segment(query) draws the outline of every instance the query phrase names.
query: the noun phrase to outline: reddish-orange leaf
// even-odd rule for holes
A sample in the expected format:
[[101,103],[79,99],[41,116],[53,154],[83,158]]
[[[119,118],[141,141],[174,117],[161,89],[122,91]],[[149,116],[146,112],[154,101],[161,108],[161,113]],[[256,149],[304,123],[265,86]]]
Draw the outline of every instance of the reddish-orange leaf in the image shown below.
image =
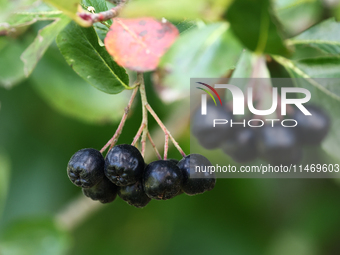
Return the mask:
[[112,55],[117,63],[122,66],[129,69],[141,72],[150,71],[156,69],[160,58],[175,40],[179,33],[177,27],[166,21],[159,21],[152,18],[125,19],[121,18],[115,18],[104,41],[106,48],[110,55]]

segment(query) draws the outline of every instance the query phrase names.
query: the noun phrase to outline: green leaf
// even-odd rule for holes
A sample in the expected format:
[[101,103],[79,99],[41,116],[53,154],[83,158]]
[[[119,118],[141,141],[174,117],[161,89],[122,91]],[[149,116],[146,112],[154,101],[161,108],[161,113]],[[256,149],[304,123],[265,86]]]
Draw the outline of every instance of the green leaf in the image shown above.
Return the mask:
[[304,32],[297,36],[289,40],[288,39],[288,43],[292,45],[299,45],[310,46],[318,49],[324,52],[329,54],[336,55],[340,54],[340,23],[336,22],[334,18],[332,18],[322,22],[321,23],[310,28]]
[[269,0],[261,0],[257,1],[249,0],[238,0],[233,2],[226,14],[226,19],[230,22],[231,28],[234,33],[247,48],[257,53],[265,53],[281,55],[285,56],[289,53],[282,39],[281,31],[278,22],[273,15],[273,11]]
[[[319,78],[340,78],[340,58],[338,57],[321,57],[319,58],[305,59],[298,61],[294,62],[296,67],[304,72],[308,77]],[[339,84],[338,87],[340,88]]]
[[91,6],[95,8],[95,12],[97,13],[107,11],[108,9],[107,5],[105,0],[82,0],[81,2],[84,7],[88,7]]
[[[266,64],[266,60],[264,56],[255,54],[250,52],[251,51],[244,50],[230,79],[228,82],[229,83],[239,87],[246,95],[248,86],[252,86],[253,88],[254,97],[262,99],[260,109],[270,109],[272,102],[272,92],[271,94],[272,83],[270,79],[270,74]],[[227,101],[228,101],[233,99],[231,93],[226,93],[226,97]],[[269,118],[276,118],[275,114],[266,116]]]
[[81,8],[80,5],[81,0],[42,0],[44,1],[49,4],[50,4],[60,10],[80,25],[86,27],[88,27],[92,25],[92,23],[88,22],[81,18],[77,15],[78,8]]
[[219,20],[221,16],[233,0],[180,0],[182,1],[164,0],[161,1],[157,0],[141,0],[137,1],[132,1],[122,10],[121,17],[141,17],[150,16],[158,18],[164,18],[172,20],[182,20],[183,18],[190,19],[203,19],[211,21]]
[[125,89],[131,89],[128,86],[129,80],[125,69],[117,65],[113,60],[111,56],[107,53],[106,49],[98,44],[98,38],[93,28],[83,28],[72,22],[57,36],[57,43],[60,50],[69,65],[71,65],[75,72],[93,86],[98,89],[106,93],[113,94],[119,93]]
[[192,20],[182,20],[180,21],[170,21],[172,24],[176,26],[178,30],[181,35],[197,27],[197,22]]
[[252,64],[254,55],[249,51],[248,50],[244,50],[241,55],[237,63],[236,67],[233,72],[231,78],[250,78],[253,71],[253,66]]
[[118,95],[112,95],[106,94],[94,88],[82,79],[67,65],[62,56],[56,49],[51,48],[46,53],[31,76],[30,80],[33,86],[41,96],[45,99],[47,103],[60,112],[77,119],[87,122],[102,123],[116,121],[120,119],[130,95],[130,91],[125,91]]
[[26,36],[21,40],[19,40],[8,37],[0,37],[0,56],[1,54],[0,61],[0,87],[10,88],[19,83],[25,79],[24,70],[24,63],[20,60],[20,56],[27,47],[32,40],[31,36]]
[[190,85],[190,78],[194,77],[197,78],[201,77],[208,78],[217,78],[227,74],[229,70],[235,68],[238,59],[242,51],[242,47],[231,32],[227,23],[214,23],[201,28],[195,28],[183,34],[173,45],[161,60],[160,69],[158,73],[161,80],[162,94],[170,96],[169,88],[173,97],[184,96],[189,93]]
[[53,219],[32,219],[19,221],[11,225],[2,236],[0,243],[0,253],[3,255],[52,255],[62,255],[66,254],[70,246],[70,238],[68,234],[60,229],[54,222]]
[[49,20],[54,20],[60,18],[64,16],[61,11],[49,11],[45,12],[21,12],[15,13],[7,23],[13,28],[14,27],[18,27],[31,25],[38,21]]
[[25,50],[21,56],[21,59],[24,63],[24,72],[27,78],[31,73],[36,65],[47,49],[54,40],[57,34],[63,30],[70,21],[70,19],[66,16],[64,16],[54,21],[54,22],[40,30],[39,31],[37,36],[31,45]]
[[294,80],[296,86],[308,89],[311,93],[311,101],[316,103],[322,107],[331,117],[331,129],[328,135],[322,144],[322,148],[330,155],[337,159],[340,159],[340,132],[339,128],[340,122],[340,88],[339,86],[340,58],[331,57],[329,58],[321,58],[299,61],[293,61],[280,57],[275,57],[275,60],[284,66]]
[[[82,5],[87,11],[87,7],[91,6],[95,8],[95,12],[97,13],[107,11],[108,9],[107,4],[105,0],[82,0]],[[105,25],[99,22],[97,22],[93,24],[93,28],[94,27],[99,39],[99,44],[100,46],[104,46],[104,44],[103,42],[109,30],[109,28]],[[112,20],[110,20],[106,21],[107,24],[110,25],[112,24]]]
[[0,12],[0,23],[5,23],[10,19],[13,14],[14,13],[19,11],[17,10],[26,10],[31,8],[34,2],[38,2],[35,0],[19,0],[15,1],[5,0],[0,0],[0,7],[1,5]]
[[10,160],[7,154],[1,153],[0,151],[0,163],[1,161],[0,168],[0,216],[4,209],[6,199],[9,186],[10,172],[11,165],[10,164]]
[[29,8],[27,10],[23,10],[19,7],[19,12],[17,11],[13,13],[12,14],[6,21],[6,23],[0,23],[0,28],[6,24],[13,28],[24,26],[27,26],[33,24],[38,21],[47,20],[54,20],[63,16],[62,12],[53,8],[42,2],[41,2],[37,5],[33,5]]
[[276,15],[283,26],[285,31],[292,36],[300,33],[310,27],[316,23],[322,18],[323,10],[322,1],[318,0],[275,0],[273,4]]

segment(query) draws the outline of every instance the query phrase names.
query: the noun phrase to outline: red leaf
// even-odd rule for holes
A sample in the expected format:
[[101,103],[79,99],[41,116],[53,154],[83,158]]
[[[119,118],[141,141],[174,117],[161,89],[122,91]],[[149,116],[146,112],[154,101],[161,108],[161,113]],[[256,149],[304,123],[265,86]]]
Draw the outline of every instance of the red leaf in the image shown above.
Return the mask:
[[169,22],[163,22],[150,18],[127,19],[119,18],[115,18],[104,41],[106,48],[110,55],[112,55],[117,63],[122,66],[129,69],[141,72],[150,71],[156,69],[160,58],[172,44],[175,40],[179,33],[177,28]]

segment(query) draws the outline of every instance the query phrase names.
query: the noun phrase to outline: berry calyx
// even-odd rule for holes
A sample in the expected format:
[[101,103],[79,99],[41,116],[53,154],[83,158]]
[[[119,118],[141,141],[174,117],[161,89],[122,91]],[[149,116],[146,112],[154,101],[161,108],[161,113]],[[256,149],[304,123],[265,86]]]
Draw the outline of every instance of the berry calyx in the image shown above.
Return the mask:
[[68,164],[67,168],[67,172],[68,176],[72,183],[73,183],[77,186],[84,188],[90,188],[97,184],[97,183],[103,179],[104,175],[104,159],[102,155],[98,150],[87,148],[88,149],[83,149],[76,152],[71,158]]
[[[212,166],[211,162],[205,157],[199,154],[190,154],[178,162],[177,166],[181,171],[183,175],[183,180],[182,189],[186,194],[190,195],[194,195],[202,193],[213,189],[216,183],[215,174],[208,171],[206,171],[208,166]],[[199,168],[202,171],[198,171]]]
[[118,186],[125,186],[133,184],[137,182],[142,176],[143,171],[144,167],[144,160],[141,154],[137,148],[131,145],[127,144],[122,144],[113,147],[108,153],[105,160],[105,166],[104,171],[107,178],[112,182]]
[[143,182],[145,192],[147,196],[153,199],[160,200],[165,200],[170,199],[176,196],[180,192],[181,188],[182,180],[183,178],[181,170],[172,162],[167,160],[159,160],[151,163],[147,166],[144,173]]
[[111,182],[105,177],[101,180],[101,181],[94,186],[90,188],[83,188],[83,194],[88,197],[95,201],[97,200],[102,203],[109,203],[115,200],[116,197],[118,192],[118,186],[117,186]]

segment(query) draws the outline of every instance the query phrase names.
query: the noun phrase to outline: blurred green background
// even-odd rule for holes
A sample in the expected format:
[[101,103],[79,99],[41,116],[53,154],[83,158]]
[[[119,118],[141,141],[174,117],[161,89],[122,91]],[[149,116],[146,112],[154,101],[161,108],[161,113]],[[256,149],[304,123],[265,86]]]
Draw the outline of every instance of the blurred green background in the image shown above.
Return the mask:
[[[134,208],[118,198],[112,204],[102,205],[87,203],[80,189],[71,184],[66,174],[66,165],[73,153],[80,149],[89,147],[100,149],[114,133],[129,94],[108,95],[93,88],[74,73],[65,61],[55,44],[50,47],[30,77],[25,80],[20,55],[46,22],[39,22],[13,37],[0,36],[0,151],[0,255],[54,255],[71,254],[75,255],[106,254],[210,254],[321,255],[338,255],[340,248],[340,187],[337,179],[218,179],[216,186],[212,191],[193,197],[182,195],[168,201],[152,201],[143,209]],[[295,35],[312,25],[330,16],[340,15],[337,3],[329,4],[325,1],[297,1],[301,2],[277,0],[275,4],[278,15],[288,34]],[[149,101],[159,115],[167,124],[185,151],[189,152],[189,121],[183,120],[179,106],[188,104],[186,100],[169,104],[163,103],[152,84],[151,73],[146,75],[146,88]],[[118,143],[130,143],[141,122],[141,106],[138,98]],[[269,67],[273,77],[284,77],[286,73],[274,63]],[[220,152],[209,152],[210,160],[223,156]],[[169,157],[179,158],[180,154],[172,148]],[[150,129],[154,131],[159,128],[151,120]],[[71,223],[63,225],[66,216],[70,216]],[[87,216],[73,223],[78,214]],[[92,213],[82,213],[89,210],[86,206],[94,206]],[[155,142],[162,145],[163,137]],[[155,159],[151,151],[150,160]]]

